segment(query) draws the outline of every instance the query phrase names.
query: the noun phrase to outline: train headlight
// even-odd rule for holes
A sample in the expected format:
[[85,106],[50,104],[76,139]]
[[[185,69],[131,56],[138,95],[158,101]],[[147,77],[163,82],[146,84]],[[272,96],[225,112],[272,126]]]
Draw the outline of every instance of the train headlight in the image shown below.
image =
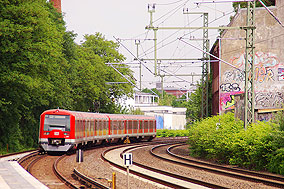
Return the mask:
[[66,136],[70,134],[66,133],[64,133],[65,136],[66,134]]
[[49,132],[45,132],[44,135],[49,135],[51,133]]

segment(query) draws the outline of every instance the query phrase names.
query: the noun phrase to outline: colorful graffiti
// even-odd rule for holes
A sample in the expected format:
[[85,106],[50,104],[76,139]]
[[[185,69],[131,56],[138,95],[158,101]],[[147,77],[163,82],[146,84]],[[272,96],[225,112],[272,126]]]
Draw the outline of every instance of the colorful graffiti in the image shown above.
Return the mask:
[[235,107],[235,99],[234,95],[244,93],[240,91],[237,92],[223,93],[220,94],[220,106],[222,110],[227,110],[234,109]]
[[284,81],[284,68],[278,68],[278,80],[280,81]]
[[[256,52],[254,57],[255,59],[254,78],[256,86],[255,102],[256,108],[266,108],[279,107],[284,105],[284,93],[281,87],[283,85],[284,77],[284,62],[279,61],[276,54],[260,52]],[[221,111],[229,110],[235,108],[235,102],[234,95],[239,94],[244,92],[245,75],[244,71],[245,65],[245,53],[241,53],[231,58],[229,62],[235,66],[240,69],[236,69],[232,67],[228,69],[228,67],[223,68],[223,73],[221,76],[221,80],[219,90],[220,90],[219,105]],[[272,90],[275,92],[267,92]],[[268,87],[269,86],[273,87],[273,89]],[[264,91],[266,92],[259,92]]]
[[[280,63],[275,54],[271,53],[256,52],[255,55],[255,80],[257,83],[261,83],[265,82],[274,81],[276,80],[275,72],[277,68],[278,68],[278,80],[280,81],[284,80],[284,68],[279,69],[278,67],[283,64],[281,63]],[[240,54],[242,55],[235,56],[229,61],[239,69],[233,69],[227,70],[224,72],[222,80],[225,82],[241,82],[245,80],[244,68],[245,62],[245,53]],[[280,76],[281,78],[280,80],[279,78]]]

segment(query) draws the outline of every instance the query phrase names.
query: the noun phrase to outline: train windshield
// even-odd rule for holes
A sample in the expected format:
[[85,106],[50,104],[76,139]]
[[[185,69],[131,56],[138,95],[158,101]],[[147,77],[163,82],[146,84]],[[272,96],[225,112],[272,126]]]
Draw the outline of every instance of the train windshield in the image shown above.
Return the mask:
[[44,127],[44,131],[50,131],[55,129],[65,131],[70,131],[70,116],[68,115],[45,115]]

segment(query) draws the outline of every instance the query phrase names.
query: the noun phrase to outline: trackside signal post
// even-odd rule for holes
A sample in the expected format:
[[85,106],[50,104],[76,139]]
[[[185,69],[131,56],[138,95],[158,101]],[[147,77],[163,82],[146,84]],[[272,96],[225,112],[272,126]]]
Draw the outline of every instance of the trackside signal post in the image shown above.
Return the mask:
[[124,164],[127,168],[127,184],[128,182],[127,187],[128,189],[130,188],[129,177],[129,166],[131,166],[133,162],[133,158],[132,153],[124,153],[123,156],[123,162]]

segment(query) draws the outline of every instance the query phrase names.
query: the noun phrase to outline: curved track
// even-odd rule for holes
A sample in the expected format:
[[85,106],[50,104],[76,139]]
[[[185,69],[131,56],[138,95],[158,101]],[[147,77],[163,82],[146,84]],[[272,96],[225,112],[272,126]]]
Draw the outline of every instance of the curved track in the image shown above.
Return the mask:
[[[75,186],[62,176],[62,174],[58,171],[57,166],[58,162],[65,156],[50,156],[46,154],[42,155],[41,155],[37,153],[36,154],[32,154],[24,157],[19,160],[19,162],[23,167],[24,168],[35,177],[38,178],[44,178],[40,180],[42,181],[41,182],[50,188],[59,188],[57,187],[64,188],[80,188]],[[46,162],[47,166],[39,166],[42,165],[42,162]]]
[[227,167],[215,164],[205,162],[186,158],[175,154],[171,152],[172,149],[182,145],[179,144],[177,145],[173,145],[167,149],[167,153],[172,157],[168,157],[160,155],[154,153],[155,149],[156,149],[162,146],[159,146],[152,148],[151,153],[154,156],[163,160],[167,161],[187,167],[198,169],[217,174],[230,177],[249,181],[251,182],[262,183],[266,185],[275,187],[284,188],[284,177],[282,176],[277,175],[267,174],[240,169]]
[[[148,166],[140,164],[136,162],[133,162],[134,166],[130,168],[130,173],[147,179],[173,188],[207,188],[205,187],[214,188],[224,188],[224,187],[214,184],[210,183],[185,177],[165,171]],[[122,154],[126,152],[127,151],[146,146],[150,145],[148,144],[145,145],[140,145],[125,147],[121,147],[119,148],[117,147],[106,150],[102,155],[102,158],[110,163],[114,166],[119,168],[123,170],[127,170],[126,169],[119,161],[114,161],[115,157],[111,159],[106,156],[113,157],[114,155],[115,154],[120,153],[120,159],[122,155]],[[109,155],[107,154],[112,152],[110,151],[116,151]]]

